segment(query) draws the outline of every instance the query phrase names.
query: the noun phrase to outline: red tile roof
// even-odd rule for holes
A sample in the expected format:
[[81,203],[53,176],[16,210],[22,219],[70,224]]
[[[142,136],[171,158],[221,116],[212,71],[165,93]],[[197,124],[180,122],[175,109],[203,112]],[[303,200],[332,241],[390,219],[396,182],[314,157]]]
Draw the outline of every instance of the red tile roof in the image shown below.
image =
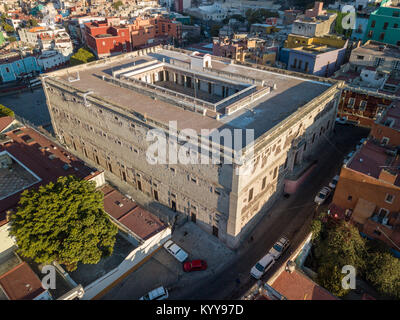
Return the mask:
[[104,207],[106,212],[111,216],[122,224],[136,235],[140,237],[141,239],[146,240],[167,227],[166,225],[153,214],[137,205],[135,202],[127,198],[117,190],[108,185],[100,189],[104,194]]
[[[378,179],[382,170],[388,166],[391,170],[397,171],[397,175],[400,171],[395,167],[399,168],[400,162],[398,158],[392,163],[388,162],[390,156],[386,152],[386,148],[379,145],[371,141],[367,141],[361,148],[354,156],[352,160],[346,165],[351,169],[356,171],[370,176],[374,178]],[[398,186],[400,185],[400,175],[398,175],[394,184]]]
[[[56,181],[59,176],[75,175],[80,178],[84,178],[93,177],[96,173],[92,174],[93,170],[85,165],[82,161],[58,146],[41,134],[32,129],[27,127],[23,127],[18,130],[7,132],[6,135],[14,141],[0,145],[0,152],[5,150],[8,152],[29,169],[42,179],[42,180],[33,186],[36,187],[47,184],[52,181]],[[6,198],[0,201],[0,226],[6,223],[6,211],[16,206],[19,200],[21,191]],[[53,160],[49,159],[50,154],[57,156]],[[70,168],[64,169],[64,165],[70,165]]]
[[296,270],[291,273],[284,271],[282,272],[272,285],[272,287],[289,300],[339,300],[325,289],[314,282],[299,271]]
[[22,262],[22,263],[0,276],[0,290],[2,289],[9,299],[10,300],[31,300],[33,299],[45,291],[42,287],[41,282],[37,275],[33,271],[26,262]]
[[6,117],[1,117],[0,120],[0,132],[1,132],[9,126],[14,120],[15,119],[9,116],[4,116]]

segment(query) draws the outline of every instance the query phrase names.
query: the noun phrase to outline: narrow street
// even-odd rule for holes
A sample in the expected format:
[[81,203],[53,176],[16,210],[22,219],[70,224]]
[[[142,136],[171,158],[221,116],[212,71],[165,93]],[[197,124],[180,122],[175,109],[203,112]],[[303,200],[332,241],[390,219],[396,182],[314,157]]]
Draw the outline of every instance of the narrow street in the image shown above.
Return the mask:
[[[326,143],[321,150],[317,166],[300,188],[298,192],[288,198],[281,197],[262,219],[248,237],[252,236],[253,240],[244,241],[237,251],[232,263],[214,276],[205,281],[184,287],[177,285],[170,293],[170,299],[206,299],[211,300],[238,299],[257,282],[249,274],[251,268],[262,256],[266,254],[275,241],[283,234],[287,235],[291,241],[291,246],[274,266],[261,278],[264,282],[279,268],[281,264],[304,238],[309,230],[309,225],[317,208],[313,200],[320,188],[328,184],[332,177],[340,172],[343,159],[347,153],[354,149],[359,140],[368,135],[369,129],[359,127],[336,125],[336,134],[330,138],[326,138]],[[332,195],[327,202],[331,201]]]

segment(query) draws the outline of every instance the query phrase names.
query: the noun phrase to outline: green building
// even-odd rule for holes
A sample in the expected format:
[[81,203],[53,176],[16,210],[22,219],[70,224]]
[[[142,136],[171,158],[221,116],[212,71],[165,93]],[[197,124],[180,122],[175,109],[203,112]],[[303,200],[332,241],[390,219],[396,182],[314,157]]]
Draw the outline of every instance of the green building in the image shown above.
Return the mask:
[[364,39],[364,43],[369,40],[373,40],[384,43],[394,45],[400,46],[400,0],[383,0],[379,8],[370,15]]

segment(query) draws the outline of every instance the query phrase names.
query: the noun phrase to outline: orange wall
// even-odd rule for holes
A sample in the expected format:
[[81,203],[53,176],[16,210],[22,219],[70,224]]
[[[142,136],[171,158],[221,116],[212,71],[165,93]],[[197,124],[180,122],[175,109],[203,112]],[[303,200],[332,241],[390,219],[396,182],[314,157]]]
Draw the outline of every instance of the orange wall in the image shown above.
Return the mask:
[[[375,203],[377,206],[376,212],[380,208],[384,208],[392,212],[400,210],[400,188],[360,173],[348,168],[342,167],[340,178],[335,191],[333,199],[333,203],[345,209],[354,209],[359,198],[362,198],[368,201]],[[385,202],[386,194],[388,193],[395,196],[392,204]],[[351,194],[353,200],[349,201],[348,198]]]

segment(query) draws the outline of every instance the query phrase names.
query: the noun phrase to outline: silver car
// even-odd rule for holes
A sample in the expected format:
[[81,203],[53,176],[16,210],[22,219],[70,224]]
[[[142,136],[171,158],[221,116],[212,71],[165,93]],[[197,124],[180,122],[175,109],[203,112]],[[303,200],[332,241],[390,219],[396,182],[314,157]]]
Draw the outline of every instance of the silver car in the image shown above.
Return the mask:
[[316,204],[317,203],[319,205],[323,204],[325,201],[329,196],[331,192],[331,189],[328,187],[323,187],[320,191],[316,196],[314,200]]
[[275,260],[277,260],[289,246],[290,242],[285,236],[282,236],[273,246],[270,250],[269,253],[273,256]]
[[173,256],[180,262],[184,262],[188,257],[188,254],[176,244],[173,241],[169,240],[164,244],[164,248]]

